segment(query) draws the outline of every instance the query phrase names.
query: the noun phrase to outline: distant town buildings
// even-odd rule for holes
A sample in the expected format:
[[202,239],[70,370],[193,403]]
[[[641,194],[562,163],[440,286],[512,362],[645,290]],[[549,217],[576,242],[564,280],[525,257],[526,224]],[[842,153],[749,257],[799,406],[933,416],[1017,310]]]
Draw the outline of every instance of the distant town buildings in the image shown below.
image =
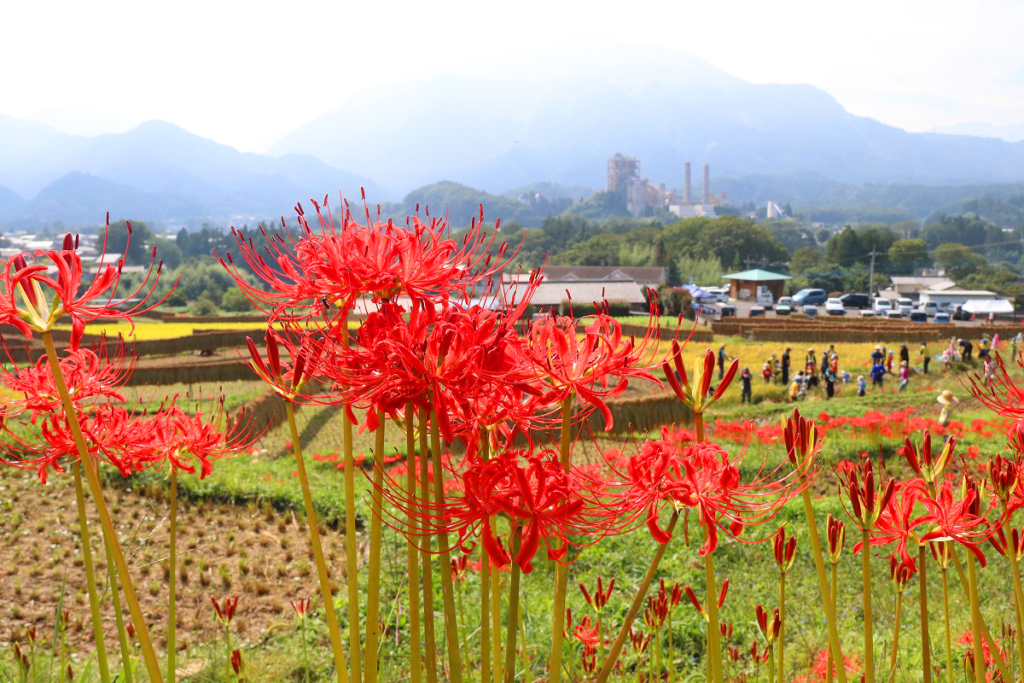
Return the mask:
[[653,208],[660,207],[681,218],[688,218],[701,216],[716,217],[714,206],[720,202],[723,197],[712,197],[710,190],[710,173],[708,164],[703,165],[703,182],[700,202],[693,202],[691,196],[691,166],[689,162],[685,163],[684,172],[684,187],[682,196],[675,192],[667,189],[665,184],[656,185],[642,176],[640,160],[635,157],[617,153],[608,160],[607,169],[607,191],[612,192],[621,192],[625,194],[627,210],[635,216],[643,215]]

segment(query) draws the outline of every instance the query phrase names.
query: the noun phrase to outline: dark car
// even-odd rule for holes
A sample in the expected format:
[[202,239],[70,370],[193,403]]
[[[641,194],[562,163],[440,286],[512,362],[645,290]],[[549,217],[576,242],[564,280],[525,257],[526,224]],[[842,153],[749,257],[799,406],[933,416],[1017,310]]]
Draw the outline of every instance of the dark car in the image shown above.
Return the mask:
[[962,305],[957,305],[951,317],[954,320],[964,321],[968,321],[972,319],[972,314],[964,309]]
[[795,305],[800,306],[820,304],[824,304],[828,297],[824,289],[809,288],[805,288],[794,294],[792,298]]
[[917,322],[924,323],[928,321],[927,313],[923,311],[916,310],[909,313],[909,322]]
[[866,309],[871,308],[871,298],[869,295],[861,293],[849,293],[838,297],[843,304],[844,308],[848,309],[852,308],[861,309]]

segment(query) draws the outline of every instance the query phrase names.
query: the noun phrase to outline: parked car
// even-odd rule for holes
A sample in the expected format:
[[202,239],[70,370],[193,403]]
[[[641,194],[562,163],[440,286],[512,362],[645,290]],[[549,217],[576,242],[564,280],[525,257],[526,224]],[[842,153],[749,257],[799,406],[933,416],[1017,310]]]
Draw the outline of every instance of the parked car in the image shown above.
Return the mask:
[[869,307],[861,310],[860,313],[861,317],[876,317],[876,312]]
[[829,298],[825,304],[825,310],[828,315],[845,315],[846,311],[843,302],[838,298]]
[[800,306],[820,304],[824,304],[828,297],[824,289],[807,288],[799,291],[792,297],[793,303]]
[[932,317],[938,313],[939,309],[938,305],[934,302],[926,302],[918,305],[918,310],[925,312],[928,317]]
[[949,323],[950,319],[949,314],[945,312],[939,312],[934,315],[933,322],[936,323]]
[[892,311],[892,302],[887,299],[879,297],[873,298],[872,309],[878,315],[887,317],[889,312]]
[[914,310],[914,304],[912,300],[907,298],[901,298],[897,300],[895,308],[899,311],[901,315],[907,316]]
[[902,319],[903,315],[898,309],[894,308],[890,308],[884,314],[887,319]]
[[862,293],[848,293],[838,297],[845,309],[870,309],[872,303],[871,298],[868,294]]
[[802,309],[803,314],[807,315],[809,318],[813,318],[814,316],[818,315],[819,311],[817,307],[813,305],[805,305]]
[[777,315],[789,315],[793,309],[793,302],[791,297],[781,297],[775,307],[775,311]]
[[749,310],[749,317],[764,317],[765,313],[765,307],[758,305],[753,305]]
[[705,291],[712,295],[716,302],[721,303],[728,303],[730,299],[730,291],[729,287],[705,287]]
[[969,311],[964,310],[963,305],[957,305],[953,311],[951,316],[953,320],[968,321],[972,319],[972,315]]
[[921,310],[912,310],[909,315],[909,322],[918,322],[923,323],[928,321],[928,317],[927,313]]
[[773,293],[765,286],[759,285],[756,291],[756,304],[764,307],[769,310],[775,302]]
[[718,308],[722,317],[736,317],[736,307],[731,304],[720,304]]

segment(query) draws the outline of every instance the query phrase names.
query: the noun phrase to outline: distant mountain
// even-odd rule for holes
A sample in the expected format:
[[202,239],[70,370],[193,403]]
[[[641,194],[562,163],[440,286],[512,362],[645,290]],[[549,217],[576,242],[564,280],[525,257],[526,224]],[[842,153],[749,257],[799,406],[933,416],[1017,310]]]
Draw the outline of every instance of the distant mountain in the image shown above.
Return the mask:
[[1024,124],[1001,126],[978,122],[973,122],[934,127],[931,132],[947,134],[976,136],[981,137],[996,138],[1011,142],[1018,142],[1024,140]]
[[[249,216],[263,218],[287,214],[295,203],[326,194],[357,196],[361,187],[377,197],[384,193],[367,178],[334,168],[310,155],[288,155],[278,158],[248,153],[199,137],[163,121],[148,121],[126,132],[89,137],[66,135],[41,124],[0,116],[0,182],[24,197],[35,197],[22,208],[28,212],[25,216],[7,215],[0,202],[0,217],[68,221],[99,221],[106,211],[130,214],[138,219],[181,221],[198,216],[225,219]],[[57,190],[74,193],[74,202],[63,206],[52,194]],[[90,197],[85,188],[96,191]]]
[[421,218],[425,216],[428,208],[432,217],[447,217],[452,227],[466,227],[474,219],[478,218],[481,204],[485,212],[484,220],[491,223],[500,218],[503,222],[516,221],[527,226],[539,226],[545,217],[562,213],[571,205],[573,200],[567,197],[542,198],[529,203],[505,196],[495,195],[454,182],[442,181],[413,190],[399,203],[383,205],[385,213],[396,220],[416,214],[418,205]]
[[693,162],[693,191],[700,191],[700,164],[710,163],[712,191],[717,178],[782,175],[848,183],[890,183],[947,184],[1011,182],[1024,178],[1024,145],[987,138],[908,132],[848,112],[829,94],[808,85],[751,84],[737,79],[692,56],[672,51],[645,48],[616,50],[612,55],[587,62],[572,75],[558,72],[547,75],[543,64],[530,80],[484,76],[477,79],[439,78],[355,93],[349,102],[296,130],[271,147],[271,154],[310,153],[333,165],[356,169],[399,193],[443,177],[496,193],[540,180],[566,185],[605,187],[606,160],[617,151],[640,158],[644,177],[677,188],[682,186],[684,161]]
[[23,197],[9,188],[0,186],[0,220],[15,218],[23,215],[26,203]]

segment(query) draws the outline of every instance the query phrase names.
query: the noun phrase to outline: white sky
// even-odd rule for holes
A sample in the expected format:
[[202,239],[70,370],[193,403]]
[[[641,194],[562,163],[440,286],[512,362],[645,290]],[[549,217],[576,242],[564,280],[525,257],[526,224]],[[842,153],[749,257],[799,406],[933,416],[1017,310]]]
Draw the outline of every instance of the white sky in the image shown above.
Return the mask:
[[861,0],[857,2],[740,0],[578,2],[557,0],[405,2],[382,0],[292,1],[180,0],[158,3],[141,0],[4,2],[0,13],[0,114],[44,121],[78,133],[121,130],[156,117],[246,151],[261,151],[290,131],[345,101],[343,90],[443,73],[477,75],[496,65],[515,68],[518,52],[551,49],[556,59],[581,45],[649,44],[694,53],[731,74],[752,82],[809,83],[831,93],[850,111],[915,131],[962,122],[983,122],[1002,126],[1024,123],[1024,3],[1007,0]]

